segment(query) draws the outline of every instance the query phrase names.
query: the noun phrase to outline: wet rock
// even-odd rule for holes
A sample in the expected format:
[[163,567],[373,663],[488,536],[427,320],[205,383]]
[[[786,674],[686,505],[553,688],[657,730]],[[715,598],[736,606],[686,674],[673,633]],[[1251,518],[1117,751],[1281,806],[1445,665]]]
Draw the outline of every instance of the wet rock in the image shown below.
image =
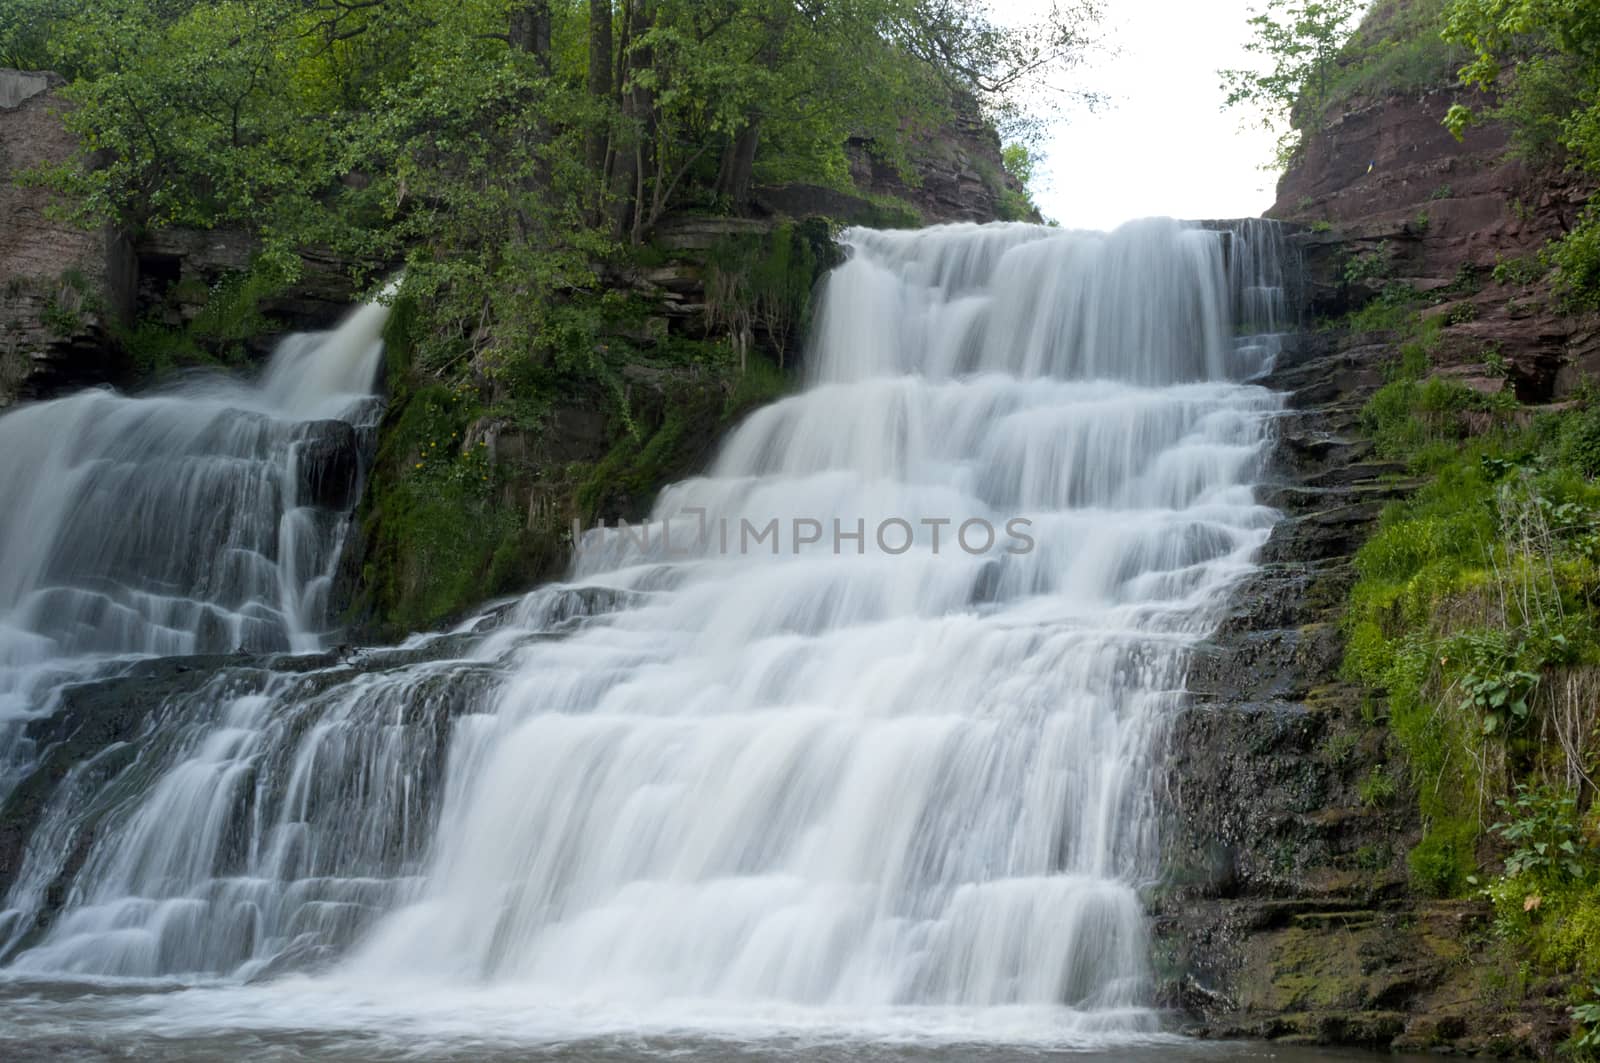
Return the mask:
[[299,437],[296,455],[299,498],[302,503],[343,513],[353,508],[359,496],[362,470],[362,447],[355,427],[344,421],[329,420],[305,423],[296,431]]
[[[1284,515],[1261,553],[1261,567],[1239,589],[1217,632],[1198,649],[1189,678],[1190,703],[1172,722],[1160,791],[1167,813],[1165,880],[1151,893],[1156,965],[1167,1004],[1184,1015],[1184,1030],[1203,1037],[1240,1037],[1411,1050],[1545,1054],[1566,1035],[1559,1004],[1535,995],[1482,1007],[1480,981],[1486,910],[1476,903],[1434,901],[1413,892],[1403,857],[1421,833],[1404,763],[1388,748],[1385,731],[1363,714],[1362,693],[1343,682],[1340,618],[1355,575],[1351,558],[1370,536],[1384,507],[1420,485],[1402,465],[1376,458],[1361,431],[1360,412],[1398,357],[1399,337],[1328,328],[1296,338],[1264,384],[1289,396],[1260,496]],[[1387,777],[1393,798],[1373,797],[1361,784],[1377,775]]]

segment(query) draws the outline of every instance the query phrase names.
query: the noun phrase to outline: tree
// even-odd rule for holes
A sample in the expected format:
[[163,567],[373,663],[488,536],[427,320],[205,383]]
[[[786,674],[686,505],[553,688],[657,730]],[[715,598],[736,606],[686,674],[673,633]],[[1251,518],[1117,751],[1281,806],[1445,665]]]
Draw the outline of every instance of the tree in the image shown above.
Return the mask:
[[1319,128],[1331,93],[1338,55],[1353,31],[1356,18],[1364,6],[1363,0],[1267,0],[1266,6],[1247,21],[1254,35],[1244,48],[1269,62],[1269,69],[1227,69],[1219,71],[1226,94],[1224,107],[1249,106],[1258,110],[1262,126],[1279,133],[1276,164],[1285,167],[1299,145],[1303,128]]
[[957,98],[976,95],[994,116],[1023,115],[1022,101],[1051,69],[1076,61],[1090,41],[1098,0],[1077,0],[1034,28],[1001,29],[976,5],[930,0],[15,0],[30,22],[0,14],[0,43],[11,50],[40,49],[53,67],[72,70],[70,119],[85,148],[82,159],[54,175],[87,220],[137,228],[241,226],[260,236],[277,279],[291,278],[301,248],[318,243],[345,253],[370,280],[406,263],[406,287],[426,308],[416,344],[420,367],[443,374],[465,364],[481,372],[549,350],[568,305],[598,291],[597,274],[674,209],[740,210],[758,182],[796,181],[849,188],[846,140],[866,136],[890,162],[903,162],[914,139],[949,115]]
[[[1537,165],[1565,165],[1600,175],[1600,6],[1585,0],[1455,0],[1449,11],[1443,36],[1470,48],[1474,58],[1460,73],[1465,83],[1496,92],[1501,101],[1494,114],[1511,125],[1518,149]],[[1600,206],[1593,197],[1551,254],[1573,303],[1583,307],[1600,307]],[[1445,117],[1445,124],[1459,137],[1475,117],[1473,110],[1458,102]]]

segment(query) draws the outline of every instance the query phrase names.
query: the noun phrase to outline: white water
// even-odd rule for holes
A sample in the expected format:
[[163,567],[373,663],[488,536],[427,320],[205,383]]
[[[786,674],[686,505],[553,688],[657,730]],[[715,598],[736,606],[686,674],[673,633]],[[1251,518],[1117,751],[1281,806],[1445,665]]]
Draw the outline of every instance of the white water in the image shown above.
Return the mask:
[[[1011,225],[849,235],[849,261],[829,278],[812,345],[809,389],[755,414],[729,439],[709,474],[666,490],[644,547],[613,532],[590,533],[570,587],[536,591],[460,660],[249,679],[226,676],[173,702],[163,739],[140,755],[153,783],[112,812],[105,796],[58,795],[9,899],[20,972],[248,977],[291,959],[346,953],[320,980],[214,993],[174,1006],[230,1026],[410,1024],[501,1029],[539,1038],[616,1030],[803,1028],[1032,1039],[1126,1036],[1154,1030],[1140,890],[1157,878],[1156,764],[1163,724],[1183,696],[1188,650],[1209,631],[1275,518],[1252,497],[1278,400],[1245,380],[1269,366],[1283,301],[1268,227],[1219,232],[1146,221],[1104,236]],[[107,816],[56,924],[27,938],[75,823]],[[993,547],[968,553],[955,531],[976,518],[998,529]],[[742,529],[775,521],[778,539],[739,550]],[[899,519],[917,533],[910,549],[874,533]]]
[[375,303],[358,309],[334,332],[291,336],[281,344],[257,385],[214,376],[194,378],[160,394],[132,397],[100,389],[22,408],[0,418],[0,624],[0,720],[32,713],[42,690],[75,658],[125,654],[162,655],[317,647],[325,621],[326,593],[347,515],[320,503],[306,483],[327,472],[318,463],[336,459],[352,470],[354,431],[374,425],[373,390],[387,308]]

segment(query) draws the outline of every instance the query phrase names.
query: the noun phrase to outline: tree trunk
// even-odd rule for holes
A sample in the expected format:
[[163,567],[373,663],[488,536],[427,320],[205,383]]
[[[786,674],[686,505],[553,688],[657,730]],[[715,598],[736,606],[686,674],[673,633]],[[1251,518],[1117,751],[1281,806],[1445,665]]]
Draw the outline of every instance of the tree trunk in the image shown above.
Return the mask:
[[716,187],[717,196],[725,198],[734,208],[742,207],[748,202],[754,163],[759,142],[761,120],[757,118],[751,121],[729,142],[722,155]]
[[509,40],[513,48],[532,54],[546,75],[551,72],[551,43],[552,21],[549,0],[531,0],[514,7],[510,15]]
[[[746,122],[726,147],[722,156],[715,191],[718,196],[726,199],[733,208],[742,208],[748,203],[751,180],[760,137],[761,115],[759,110],[753,108],[748,112]],[[755,61],[768,70],[776,69],[781,56],[788,23],[788,16],[781,15],[773,20],[764,20],[765,36]]]
[[[613,17],[611,0],[589,0],[589,61],[587,83],[589,93],[597,101],[607,100],[611,94],[612,77]],[[605,127],[602,123],[591,136],[587,145],[587,156],[590,168],[599,175],[604,167],[606,149]]]
[[613,14],[611,0],[589,0],[589,58],[587,88],[598,112],[594,125],[586,139],[586,160],[596,191],[590,213],[591,224],[598,224],[604,216],[608,153],[609,114],[607,109],[612,91]]
[[637,43],[650,27],[653,16],[650,0],[627,0],[625,23],[626,44],[621,62],[619,80],[624,131],[614,150],[615,163],[611,180],[614,202],[612,217],[614,230],[619,237],[630,234],[636,242],[639,238],[643,214],[642,180],[647,171],[652,145],[653,95],[649,89],[631,81],[630,73],[648,67],[652,61],[648,47]]
[[[508,37],[511,48],[531,54],[541,74],[548,76],[551,72],[551,13],[549,0],[528,0],[512,8],[509,19]],[[547,121],[541,119],[534,122],[527,135],[534,152],[533,173],[523,182],[528,196],[515,213],[519,234],[524,243],[536,243],[544,238],[542,218],[536,215],[532,205],[548,195],[552,181],[549,167],[539,153],[550,140],[550,131]]]

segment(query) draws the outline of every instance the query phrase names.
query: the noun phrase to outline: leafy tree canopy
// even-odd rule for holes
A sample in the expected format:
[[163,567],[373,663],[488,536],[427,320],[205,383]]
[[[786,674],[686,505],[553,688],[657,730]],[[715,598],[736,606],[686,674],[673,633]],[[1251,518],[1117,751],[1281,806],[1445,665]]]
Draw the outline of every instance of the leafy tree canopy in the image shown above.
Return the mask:
[[759,181],[801,180],[847,187],[846,140],[866,136],[893,163],[966,96],[1021,139],[1051,73],[1082,58],[1099,16],[1098,0],[1070,0],[1034,26],[1005,28],[979,4],[940,0],[12,0],[0,9],[0,63],[63,71],[83,158],[51,175],[87,222],[111,221],[128,228],[242,225],[262,236],[266,267],[292,278],[300,247],[323,244],[353,256],[373,275],[407,263],[407,285],[427,295],[439,349],[489,342],[520,348],[537,340],[563,293],[591,285],[596,261],[635,242],[669,209],[738,209]]

